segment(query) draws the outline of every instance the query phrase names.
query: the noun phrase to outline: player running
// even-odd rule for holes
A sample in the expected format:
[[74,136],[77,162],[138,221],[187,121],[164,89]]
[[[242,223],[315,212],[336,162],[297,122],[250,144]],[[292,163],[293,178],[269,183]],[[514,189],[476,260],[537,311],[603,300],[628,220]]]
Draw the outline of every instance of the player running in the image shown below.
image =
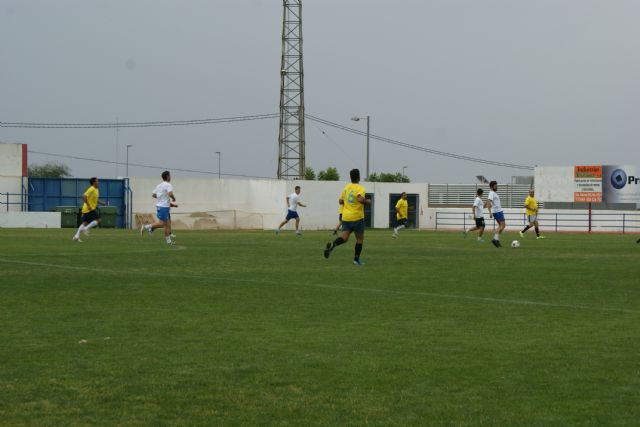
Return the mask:
[[299,201],[301,186],[296,186],[293,193],[286,197],[287,210],[287,214],[285,219],[279,226],[275,231],[277,235],[281,228],[288,223],[291,219],[295,219],[295,230],[296,235],[301,236],[301,233],[299,229],[300,218],[297,212],[297,206],[308,207]]
[[466,238],[468,234],[473,231],[479,231],[477,239],[478,242],[484,242],[483,235],[485,227],[485,222],[483,214],[483,211],[485,204],[482,200],[483,189],[479,188],[477,190],[477,195],[471,208],[475,223],[474,227],[464,231],[464,237]]
[[497,181],[490,181],[490,190],[486,206],[489,210],[490,219],[492,216],[498,223],[498,227],[495,232],[493,239],[491,241],[494,246],[498,247],[502,246],[500,242],[500,236],[506,226],[506,223],[503,210],[502,209],[500,199],[497,193],[498,186],[497,185]]
[[536,235],[536,239],[542,239],[545,237],[540,235],[539,228],[539,224],[537,219],[538,213],[538,206],[537,201],[535,198],[535,193],[533,189],[529,189],[529,194],[525,200],[524,204],[525,212],[527,217],[528,223],[523,230],[519,232],[520,237],[524,239],[524,233],[526,233],[530,228],[534,227]]
[[143,236],[145,231],[151,234],[155,229],[162,228],[164,229],[165,240],[167,245],[173,245],[176,243],[172,240],[171,233],[171,220],[170,211],[171,207],[178,207],[171,183],[171,176],[169,171],[164,171],[161,175],[163,182],[159,184],[152,193],[152,197],[157,199],[156,207],[158,211],[156,215],[158,220],[155,223],[142,225],[140,231],[141,236]]
[[408,219],[408,210],[407,193],[403,192],[395,207],[396,211],[396,226],[392,235],[393,238],[397,238],[399,230],[406,227]]
[[347,242],[352,232],[356,234],[356,243],[353,264],[360,266],[364,264],[359,260],[363,245],[365,228],[364,217],[364,204],[371,204],[370,200],[365,198],[366,190],[360,183],[360,173],[358,169],[354,169],[350,171],[351,184],[347,184],[344,188],[340,198],[344,206],[342,216],[342,227],[343,231],[341,235],[335,239],[333,243],[327,243],[324,252],[324,257],[328,258],[335,247]]
[[89,230],[99,224],[101,220],[97,208],[98,205],[106,205],[103,201],[99,200],[99,181],[97,177],[92,177],[90,180],[90,186],[83,195],[82,218],[82,222],[72,240],[78,242],[83,242],[80,238],[80,232],[84,233],[85,235],[89,235]]

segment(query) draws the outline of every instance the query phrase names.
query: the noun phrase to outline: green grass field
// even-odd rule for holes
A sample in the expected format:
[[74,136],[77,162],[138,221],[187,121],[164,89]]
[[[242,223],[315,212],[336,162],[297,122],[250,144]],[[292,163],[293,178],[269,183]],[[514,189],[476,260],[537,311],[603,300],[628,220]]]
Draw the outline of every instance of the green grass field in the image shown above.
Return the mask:
[[[134,231],[96,230],[81,244],[71,243],[72,230],[0,230],[0,425],[42,424],[53,425],[260,425],[639,425],[640,416],[640,248],[634,236],[550,234],[540,242],[529,233],[519,249],[493,247],[455,233],[406,231],[395,241],[388,231],[367,232],[361,267],[352,266],[353,240],[338,248],[328,261],[321,254],[325,243],[333,238],[329,232],[307,232],[299,239],[289,231],[277,236],[269,232],[178,232],[178,247],[167,248],[159,235],[142,238]],[[508,243],[516,236],[507,234],[502,241]]]

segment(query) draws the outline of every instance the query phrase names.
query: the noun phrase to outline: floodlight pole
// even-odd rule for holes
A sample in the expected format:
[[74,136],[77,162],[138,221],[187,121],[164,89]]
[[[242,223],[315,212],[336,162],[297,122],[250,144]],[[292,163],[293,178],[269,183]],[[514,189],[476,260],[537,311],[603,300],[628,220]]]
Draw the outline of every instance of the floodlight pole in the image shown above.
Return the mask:
[[218,156],[218,178],[220,181],[221,177],[221,152],[217,151],[216,153]]
[[369,176],[370,154],[370,116],[368,115],[365,117],[352,117],[351,120],[354,121],[358,121],[366,119],[366,171],[365,180],[368,180]]
[[126,145],[126,177],[129,178],[129,148],[133,146],[134,145]]

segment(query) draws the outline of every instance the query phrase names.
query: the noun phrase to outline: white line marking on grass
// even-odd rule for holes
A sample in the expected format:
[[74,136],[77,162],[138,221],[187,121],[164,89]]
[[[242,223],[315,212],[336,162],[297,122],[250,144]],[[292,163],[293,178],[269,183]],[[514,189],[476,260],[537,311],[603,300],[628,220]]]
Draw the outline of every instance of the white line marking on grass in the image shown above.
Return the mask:
[[61,256],[91,256],[93,257],[103,255],[120,255],[150,253],[170,253],[171,251],[182,250],[186,250],[187,246],[175,245],[174,246],[152,249],[143,250],[121,251],[103,251],[75,252],[65,252],[49,253],[45,255],[41,253],[28,253],[8,254],[4,254],[4,256],[14,256],[18,257],[23,256],[42,256],[46,257]]
[[[422,296],[449,299],[454,299],[485,302],[558,308],[607,312],[618,312],[640,314],[640,310],[626,309],[622,308],[600,307],[542,302],[526,300],[521,300],[474,296],[410,291],[403,291],[375,288],[363,288],[347,286],[340,286],[316,283],[288,283],[287,286],[306,287],[363,292],[412,296]],[[144,272],[76,266],[54,264],[6,259],[0,259],[2,263],[44,267],[120,275],[134,275],[159,277],[188,278],[206,280],[275,285],[282,286],[283,283],[274,281],[210,276],[188,274]]]

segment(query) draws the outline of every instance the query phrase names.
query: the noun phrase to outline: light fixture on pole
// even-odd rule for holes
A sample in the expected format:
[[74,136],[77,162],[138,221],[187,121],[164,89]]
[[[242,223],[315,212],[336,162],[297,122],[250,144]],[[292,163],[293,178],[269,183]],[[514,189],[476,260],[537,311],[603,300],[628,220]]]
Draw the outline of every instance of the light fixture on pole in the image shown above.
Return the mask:
[[403,183],[405,179],[405,169],[409,168],[407,167],[409,166],[403,166],[402,169],[402,173]]
[[352,117],[351,120],[354,121],[366,120],[366,173],[365,177],[366,176],[365,180],[369,178],[369,162],[370,154],[369,156],[370,150],[370,116],[367,115],[366,117]]
[[129,178],[129,148],[133,146],[134,145],[126,145],[126,177]]
[[218,155],[218,178],[220,181],[221,177],[221,152],[217,151],[218,152],[214,152]]

